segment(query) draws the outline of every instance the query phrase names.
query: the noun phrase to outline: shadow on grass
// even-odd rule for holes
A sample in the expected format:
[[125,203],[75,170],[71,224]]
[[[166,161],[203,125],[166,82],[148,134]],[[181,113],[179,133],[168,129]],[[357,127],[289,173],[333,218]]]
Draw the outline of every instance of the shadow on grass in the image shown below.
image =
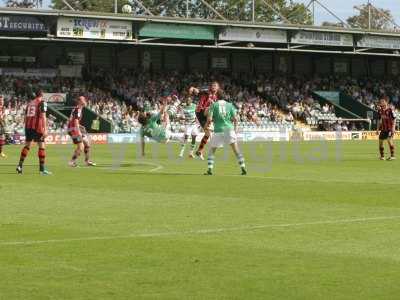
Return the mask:
[[146,163],[142,163],[138,162],[140,163],[129,163],[111,164],[99,164],[98,167],[114,169],[122,168],[137,167],[153,167],[157,165],[158,164]]
[[[175,172],[167,173],[158,172],[140,171],[118,171],[118,174],[125,175],[139,175],[144,176],[142,175],[149,176],[154,176],[152,177],[161,176],[203,176],[203,174],[199,173],[200,174],[188,173],[179,173]],[[115,170],[111,169],[110,169],[108,173],[108,174],[113,175]]]

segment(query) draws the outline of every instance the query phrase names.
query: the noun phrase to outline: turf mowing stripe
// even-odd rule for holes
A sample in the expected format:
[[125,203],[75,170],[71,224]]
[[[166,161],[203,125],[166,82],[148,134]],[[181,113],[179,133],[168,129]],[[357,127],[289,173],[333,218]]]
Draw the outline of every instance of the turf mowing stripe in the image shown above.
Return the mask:
[[0,246],[27,245],[47,244],[54,243],[65,243],[69,242],[90,241],[112,240],[125,239],[172,236],[212,234],[239,231],[249,231],[261,229],[276,228],[285,228],[306,226],[315,225],[330,225],[339,224],[362,223],[373,221],[380,221],[400,219],[400,216],[383,216],[381,217],[347,219],[343,219],[327,221],[322,221],[299,223],[275,224],[246,226],[226,228],[202,229],[197,230],[179,231],[144,233],[139,233],[127,235],[115,236],[103,236],[63,239],[40,240],[34,241],[15,241],[5,242],[7,241],[0,242]]
[[[132,171],[139,172],[157,172],[165,168],[160,164],[147,162],[141,162],[137,165],[147,165],[154,168],[147,170],[134,170]],[[99,169],[111,171],[122,171],[126,172],[126,169],[120,169],[117,167],[104,167],[98,166],[100,167],[96,167],[96,169]]]
[[[225,174],[219,175],[217,174],[212,177],[225,177],[257,179],[270,180],[292,181],[305,182],[311,182],[334,183],[339,183],[362,184],[375,184],[396,185],[399,183],[395,182],[375,182],[356,181],[334,180],[329,179],[323,180],[310,179],[302,178],[278,177],[270,176],[265,176],[245,175],[247,176],[239,175],[233,175]],[[141,170],[133,169],[132,172],[154,173],[162,175],[175,175],[178,173],[172,172],[158,172],[165,169],[163,165],[155,163],[147,162],[142,162],[142,160],[139,164],[151,166],[155,168],[148,170]],[[110,167],[102,167],[100,166],[95,169],[101,169],[106,170],[112,172],[127,172],[127,168],[121,169]],[[191,175],[205,176],[201,173],[193,173]],[[181,175],[190,175],[186,173]],[[92,167],[88,169],[93,169]]]
[[[322,179],[324,180],[319,179],[295,178],[288,177],[266,176],[245,175],[223,174],[216,174],[212,176],[206,176],[212,179],[213,178],[223,177],[240,178],[256,179],[271,180],[286,181],[309,182],[335,183],[361,184],[375,184],[394,185],[398,185],[398,182],[390,182],[384,181],[386,182],[368,181],[350,181],[342,180]],[[158,170],[153,170],[139,171],[141,172],[150,173],[148,172],[155,173],[161,175],[189,175],[193,176],[206,177],[203,173],[187,173],[165,172],[157,172],[160,170],[165,168],[161,166],[162,168]],[[138,171],[133,170],[136,172]]]

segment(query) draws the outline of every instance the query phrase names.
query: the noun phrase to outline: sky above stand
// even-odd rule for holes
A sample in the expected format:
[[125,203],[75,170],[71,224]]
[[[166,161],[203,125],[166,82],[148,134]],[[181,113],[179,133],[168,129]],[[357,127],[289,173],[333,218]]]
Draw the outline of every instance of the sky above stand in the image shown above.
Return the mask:
[[[322,3],[337,14],[341,19],[346,20],[350,16],[354,15],[358,11],[355,11],[353,7],[368,2],[365,0],[318,0]],[[371,3],[375,6],[379,8],[389,9],[392,13],[395,18],[397,23],[400,24],[400,0],[372,0]],[[316,5],[316,24],[319,25],[324,21],[328,21],[333,22],[338,21],[326,11],[322,8]],[[52,0],[44,0],[44,7],[48,7]],[[308,4],[310,0],[297,0],[297,2]]]

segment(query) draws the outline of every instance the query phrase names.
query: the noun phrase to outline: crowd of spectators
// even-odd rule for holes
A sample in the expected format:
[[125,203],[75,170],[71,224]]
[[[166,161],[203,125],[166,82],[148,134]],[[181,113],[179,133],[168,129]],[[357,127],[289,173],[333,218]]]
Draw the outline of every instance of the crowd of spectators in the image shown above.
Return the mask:
[[302,117],[299,115],[295,117],[288,104],[301,101],[305,96],[299,92],[290,90],[286,91],[287,83],[283,80],[278,80],[260,76],[255,77],[244,74],[207,73],[199,73],[195,72],[191,73],[166,72],[160,73],[147,73],[125,70],[112,80],[111,89],[113,94],[116,95],[138,109],[150,109],[156,105],[161,97],[172,94],[177,95],[184,99],[187,95],[186,93],[190,86],[194,86],[202,88],[206,88],[209,83],[213,81],[218,81],[224,90],[226,99],[233,102],[238,109],[239,115],[241,121],[253,121],[259,119],[268,119],[273,122],[293,122],[296,117]]
[[377,100],[381,97],[385,97],[388,99],[395,111],[396,116],[400,116],[400,81],[391,79],[348,79],[344,81],[340,87],[340,90],[344,92],[358,101],[366,105],[372,109],[378,110],[377,104]]
[[375,109],[377,101],[380,97],[384,96],[388,97],[390,101],[394,107],[399,108],[400,102],[400,82],[389,79],[360,79],[358,80],[350,78],[342,81],[340,87],[339,85],[340,90],[344,92],[358,101],[363,103],[370,107]]
[[[9,112],[8,116],[10,126],[13,131],[21,131],[23,126],[23,113],[27,101],[38,87],[48,92],[57,92],[68,93],[73,96],[80,94],[86,96],[88,100],[88,106],[101,117],[113,123],[115,132],[129,132],[140,127],[137,121],[138,111],[143,110],[151,111],[156,109],[163,96],[174,95],[181,99],[185,99],[190,86],[205,88],[211,81],[218,81],[224,90],[227,100],[232,101],[238,109],[239,117],[242,122],[256,122],[260,120],[266,120],[281,124],[292,124],[297,120],[302,121],[310,125],[318,125],[315,120],[326,118],[336,119],[334,106],[326,104],[322,105],[313,98],[313,90],[325,91],[338,90],[344,92],[372,108],[376,108],[376,103],[381,95],[387,95],[394,107],[399,108],[400,102],[400,84],[392,80],[357,80],[349,78],[328,77],[322,78],[317,77],[310,79],[303,78],[259,75],[251,76],[247,74],[216,72],[201,73],[197,72],[186,73],[172,72],[148,72],[129,70],[122,70],[117,74],[113,74],[97,69],[90,72],[85,72],[83,78],[78,79],[58,78],[25,79],[2,76],[0,80],[0,92],[6,97]],[[320,129],[329,129],[340,126],[344,129],[354,129],[353,124],[337,121],[324,124]],[[51,130],[59,130],[65,124],[58,124],[54,119],[50,118]]]
[[133,107],[123,102],[119,102],[112,98],[106,98],[108,99],[98,101],[88,100],[88,107],[101,117],[113,123],[115,132],[130,132],[133,130],[140,128],[140,123],[139,125],[138,118],[139,112],[133,109]]
[[[9,133],[18,134],[22,134],[24,130],[24,116],[27,104],[27,98],[22,97],[18,97],[14,98],[9,98],[5,107],[5,112],[7,128],[6,128]],[[53,133],[58,132],[63,129],[63,124],[56,121],[55,117],[50,115],[47,122],[48,128],[49,133]]]

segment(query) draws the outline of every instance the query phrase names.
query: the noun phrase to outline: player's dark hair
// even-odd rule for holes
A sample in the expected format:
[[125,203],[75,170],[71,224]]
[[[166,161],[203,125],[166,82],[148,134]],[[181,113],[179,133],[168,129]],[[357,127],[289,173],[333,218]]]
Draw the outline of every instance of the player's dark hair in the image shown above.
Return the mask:
[[218,100],[226,100],[225,97],[225,92],[221,89],[219,89],[217,93],[217,96]]
[[380,98],[380,100],[383,100],[388,103],[389,101],[389,97],[387,95],[383,94],[382,94]]
[[41,89],[37,89],[35,92],[35,96],[38,97],[44,96],[43,95],[43,91]]

